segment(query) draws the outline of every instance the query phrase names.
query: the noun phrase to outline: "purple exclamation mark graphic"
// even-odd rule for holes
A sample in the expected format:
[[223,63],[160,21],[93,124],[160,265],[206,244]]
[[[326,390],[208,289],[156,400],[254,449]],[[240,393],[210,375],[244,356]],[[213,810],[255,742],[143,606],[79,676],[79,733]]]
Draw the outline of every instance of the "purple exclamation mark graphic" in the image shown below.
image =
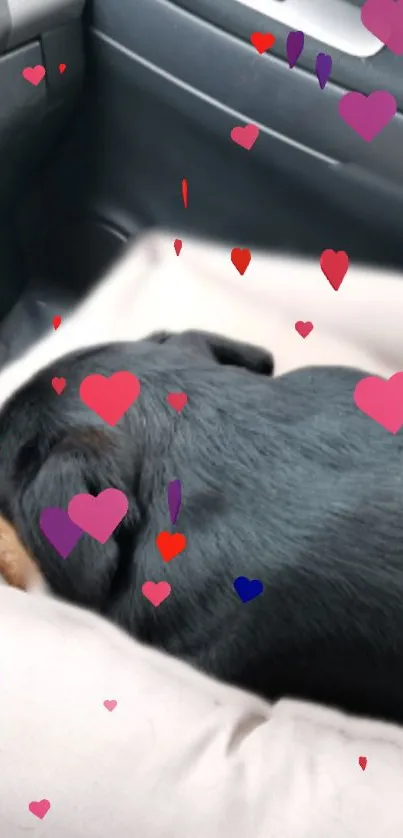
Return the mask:
[[288,62],[290,68],[294,67],[298,60],[303,50],[304,46],[304,33],[301,31],[293,31],[288,34],[286,45],[286,50]]
[[167,493],[169,510],[171,523],[173,525],[175,524],[179,516],[181,505],[182,493],[181,488],[181,484],[180,480],[172,480],[168,485]]

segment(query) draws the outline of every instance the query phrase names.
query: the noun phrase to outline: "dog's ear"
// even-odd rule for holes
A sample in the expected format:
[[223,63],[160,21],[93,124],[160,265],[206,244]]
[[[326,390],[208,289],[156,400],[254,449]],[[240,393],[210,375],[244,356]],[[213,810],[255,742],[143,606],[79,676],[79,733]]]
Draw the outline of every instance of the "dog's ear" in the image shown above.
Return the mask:
[[243,368],[254,373],[270,376],[274,373],[274,363],[272,354],[266,350],[249,344],[237,341],[218,335],[205,332],[190,330],[182,333],[157,332],[152,334],[148,339],[159,344],[169,343],[195,356],[210,358],[220,365],[228,365]]
[[[23,489],[14,508],[14,524],[38,566],[45,580],[53,592],[67,599],[101,611],[109,598],[119,575],[120,559],[123,553],[122,541],[134,538],[139,515],[133,497],[128,495],[128,462],[120,448],[117,435],[113,436],[99,429],[74,429],[58,444],[53,447],[45,460]],[[51,506],[65,511],[68,526],[67,508],[70,501],[76,494],[87,493],[96,496],[106,488],[118,488],[128,496],[129,511],[105,545],[100,543],[87,534],[83,533],[67,558],[62,558],[41,530],[40,524],[42,511]]]

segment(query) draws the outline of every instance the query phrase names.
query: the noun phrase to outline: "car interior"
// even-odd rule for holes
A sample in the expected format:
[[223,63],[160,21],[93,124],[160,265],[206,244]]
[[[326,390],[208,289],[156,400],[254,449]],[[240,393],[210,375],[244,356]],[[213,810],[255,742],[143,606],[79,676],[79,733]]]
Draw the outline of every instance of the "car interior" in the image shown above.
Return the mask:
[[[403,258],[399,235],[403,204],[403,115],[403,80],[398,73],[402,60],[386,48],[361,22],[362,0],[117,0],[0,0],[0,163],[1,169],[0,282],[0,367],[7,363],[50,328],[54,316],[64,316],[143,230],[157,227],[171,231],[173,239],[192,233],[236,247],[253,247],[318,258],[325,247],[348,252],[350,260],[400,268]],[[349,89],[368,94],[375,90],[388,90],[397,98],[398,112],[390,125],[371,142],[364,142],[338,115],[338,101]],[[260,127],[259,141],[249,152],[230,140],[231,129],[248,123]],[[287,35],[298,30],[305,32],[304,48],[295,66],[289,67],[286,52]],[[332,55],[332,74],[323,90],[314,71],[318,52]],[[260,55],[249,39],[256,32],[272,33],[276,40],[270,49]],[[189,200],[184,204],[181,183],[186,177]]]

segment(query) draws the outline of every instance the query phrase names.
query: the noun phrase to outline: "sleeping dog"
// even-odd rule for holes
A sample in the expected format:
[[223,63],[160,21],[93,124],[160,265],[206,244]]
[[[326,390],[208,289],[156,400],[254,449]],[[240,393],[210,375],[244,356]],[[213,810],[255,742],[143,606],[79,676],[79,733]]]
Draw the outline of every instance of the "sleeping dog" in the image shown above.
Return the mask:
[[[352,391],[365,373],[347,368],[308,368],[274,378],[272,357],[259,349],[203,333],[188,332],[179,335],[159,334],[138,343],[109,345],[72,354],[39,373],[6,404],[0,417],[0,513],[21,541],[53,593],[106,615],[141,640],[182,658],[213,675],[271,699],[285,695],[317,701],[360,713],[403,722],[403,436],[390,434],[355,408]],[[65,509],[76,493],[98,494],[111,486],[125,492],[129,502],[128,513],[104,545],[84,534],[66,560],[61,559],[40,530],[41,510],[52,505]],[[109,376],[122,370],[133,372],[141,382],[140,396],[114,428],[107,425],[79,399],[79,385],[90,374]],[[167,563],[162,561],[155,542],[160,531],[181,532],[188,538],[185,551]],[[167,502],[167,483],[179,478],[184,498],[176,526],[170,527]],[[156,609],[142,594],[142,585],[148,580],[170,582],[172,594]],[[244,603],[235,592],[234,580],[241,576],[263,583],[263,593]],[[180,414],[167,403],[167,394],[182,391],[189,399]],[[53,377],[65,377],[67,384],[61,396],[50,387]]]

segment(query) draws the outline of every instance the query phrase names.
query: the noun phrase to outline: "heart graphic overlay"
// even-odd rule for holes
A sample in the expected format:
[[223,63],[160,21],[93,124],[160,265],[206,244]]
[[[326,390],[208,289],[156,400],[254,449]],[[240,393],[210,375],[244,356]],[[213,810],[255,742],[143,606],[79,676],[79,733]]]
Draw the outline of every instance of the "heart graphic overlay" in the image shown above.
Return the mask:
[[347,272],[349,265],[349,258],[346,252],[342,251],[335,252],[334,250],[328,249],[322,252],[320,259],[320,268],[335,291],[338,291]]
[[80,397],[84,404],[110,426],[114,427],[120,420],[137,399],[140,393],[140,382],[135,375],[127,371],[119,371],[109,377],[98,374],[88,375],[80,385],[79,392]]
[[171,595],[171,586],[168,582],[162,581],[158,583],[148,580],[142,586],[142,595],[155,607],[157,607]]
[[253,32],[250,38],[251,43],[255,47],[259,54],[262,54],[273,46],[276,40],[275,36],[271,33]]
[[289,33],[286,43],[286,51],[288,63],[290,68],[294,67],[298,60],[303,50],[304,46],[304,33],[301,31],[294,31]]
[[258,127],[252,124],[247,124],[245,127],[237,126],[232,129],[230,135],[232,140],[238,145],[247,150],[251,149],[255,143],[258,137],[260,132]]
[[61,377],[54,377],[51,382],[51,385],[55,392],[59,395],[63,392],[66,386],[66,379]]
[[249,602],[259,596],[263,591],[263,585],[261,581],[256,579],[250,580],[244,576],[240,576],[235,579],[233,584],[236,592],[243,603]]
[[297,321],[295,324],[295,329],[300,336],[305,339],[312,331],[314,327],[312,322],[308,321],[304,322],[305,321]]
[[168,505],[170,516],[171,524],[175,524],[179,516],[181,505],[181,484],[180,480],[172,480],[168,485],[167,493],[168,501]]
[[370,142],[386,127],[397,112],[397,102],[394,96],[388,91],[375,91],[367,96],[359,92],[353,91],[346,94],[339,100],[338,107],[340,117],[366,142]]
[[172,534],[166,531],[161,531],[156,538],[156,545],[164,562],[168,562],[180,554],[186,549],[187,543],[187,538],[182,534],[178,533]]
[[366,0],[361,9],[361,20],[366,29],[372,33],[377,38],[395,54],[399,56],[403,55],[403,0]]
[[82,536],[84,531],[72,521],[65,510],[57,507],[47,507],[41,511],[39,526],[43,534],[59,555],[64,559],[68,557]]
[[388,380],[375,376],[365,377],[358,382],[354,391],[354,401],[359,410],[368,416],[392,434],[396,434],[403,426],[403,370],[392,375]]
[[232,249],[231,254],[231,261],[241,275],[244,275],[251,261],[251,254],[249,249],[242,249],[237,247]]
[[115,700],[106,700],[103,702],[103,706],[110,712],[111,712],[115,709],[117,705],[117,701]]
[[27,67],[23,69],[22,74],[23,78],[34,86],[38,86],[45,76],[46,72],[45,67],[41,65],[37,65],[33,67]]
[[105,544],[127,513],[129,505],[126,495],[120,490],[113,488],[109,488],[94,496],[88,493],[80,493],[73,497],[68,504],[68,514],[72,522],[100,543]]
[[39,801],[34,801],[30,802],[28,807],[30,812],[36,817],[41,820],[46,816],[51,807],[50,801],[46,799],[43,799]]
[[168,404],[177,412],[181,412],[187,403],[188,399],[187,394],[180,392],[176,393],[171,393],[167,395],[166,399]]
[[317,54],[316,61],[316,73],[319,83],[321,89],[323,90],[330,76],[332,68],[332,59],[330,55],[321,52]]

